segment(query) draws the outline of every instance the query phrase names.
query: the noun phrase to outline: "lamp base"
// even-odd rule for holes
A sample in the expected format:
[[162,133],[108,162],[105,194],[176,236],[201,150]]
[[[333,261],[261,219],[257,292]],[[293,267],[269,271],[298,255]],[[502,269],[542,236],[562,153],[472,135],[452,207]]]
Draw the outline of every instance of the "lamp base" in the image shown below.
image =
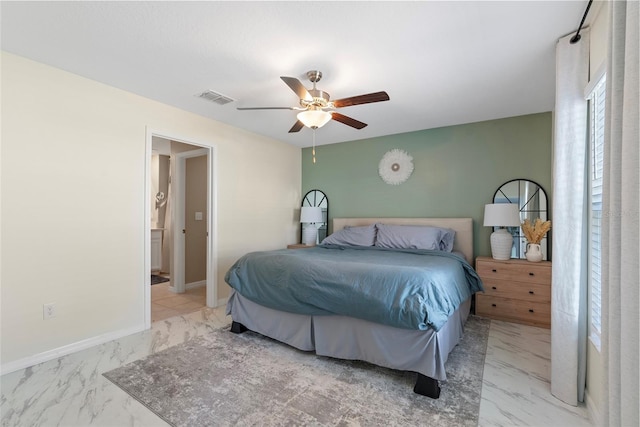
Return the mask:
[[303,228],[302,235],[302,243],[308,246],[315,246],[317,242],[317,228],[312,224],[308,224]]
[[492,254],[493,259],[500,260],[508,260],[511,258],[511,254],[513,243],[513,236],[504,228],[502,228],[497,230],[492,233],[490,238]]

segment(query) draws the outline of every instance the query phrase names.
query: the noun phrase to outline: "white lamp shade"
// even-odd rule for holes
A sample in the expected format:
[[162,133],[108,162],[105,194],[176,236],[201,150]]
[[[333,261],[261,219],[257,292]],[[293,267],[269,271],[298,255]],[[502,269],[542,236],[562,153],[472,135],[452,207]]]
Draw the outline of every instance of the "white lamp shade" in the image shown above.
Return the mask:
[[518,205],[509,203],[502,203],[500,204],[489,204],[485,205],[484,218],[484,226],[505,227],[509,227],[520,226],[520,219]]
[[316,223],[323,222],[322,213],[322,209],[319,207],[301,207],[300,220],[301,223]]
[[297,117],[305,126],[313,129],[315,128],[319,128],[325,125],[332,117],[331,113],[321,110],[309,110],[298,113]]

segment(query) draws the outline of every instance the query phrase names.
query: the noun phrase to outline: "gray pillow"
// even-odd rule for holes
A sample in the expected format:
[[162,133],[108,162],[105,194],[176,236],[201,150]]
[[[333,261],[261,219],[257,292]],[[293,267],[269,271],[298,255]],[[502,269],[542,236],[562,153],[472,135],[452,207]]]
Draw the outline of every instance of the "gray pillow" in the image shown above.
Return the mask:
[[348,226],[343,229],[333,233],[321,242],[322,245],[326,245],[331,244],[345,246],[373,246],[376,238],[376,229],[375,225],[368,225],[370,226],[352,227]]
[[455,234],[455,230],[451,229],[441,229],[443,233],[442,235],[442,239],[440,243],[440,249],[441,251],[452,252],[454,243]]
[[456,232],[453,230],[429,226],[395,225],[388,225],[376,223],[377,233],[375,246],[384,248],[407,249],[419,249],[438,250],[450,252],[453,248],[453,240]]

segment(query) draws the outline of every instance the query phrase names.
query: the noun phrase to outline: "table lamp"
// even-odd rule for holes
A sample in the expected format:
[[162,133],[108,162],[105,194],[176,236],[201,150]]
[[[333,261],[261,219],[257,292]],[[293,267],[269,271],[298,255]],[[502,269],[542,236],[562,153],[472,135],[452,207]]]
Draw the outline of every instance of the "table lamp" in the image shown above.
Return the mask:
[[484,216],[484,226],[502,227],[492,233],[490,238],[491,244],[492,258],[498,260],[507,260],[511,258],[511,252],[513,244],[513,237],[505,227],[510,227],[520,226],[520,221],[518,205],[509,203],[501,203],[499,204],[489,204],[485,205]]
[[318,229],[315,223],[322,223],[323,221],[321,207],[301,207],[300,222],[303,223],[302,238],[302,243],[309,246],[314,246],[317,242]]

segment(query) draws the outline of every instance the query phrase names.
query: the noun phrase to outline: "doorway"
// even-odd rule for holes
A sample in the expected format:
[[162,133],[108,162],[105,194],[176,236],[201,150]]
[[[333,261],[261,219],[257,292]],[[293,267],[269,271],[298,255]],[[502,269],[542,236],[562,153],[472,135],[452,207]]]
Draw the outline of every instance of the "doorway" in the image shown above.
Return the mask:
[[[150,328],[151,322],[197,310],[205,306],[212,307],[216,305],[215,224],[215,177],[214,162],[215,150],[213,146],[158,132],[147,130],[147,153],[146,160],[148,201],[145,205],[145,282],[144,298],[145,326]],[[162,163],[169,163],[169,182],[163,188]],[[169,278],[168,282],[151,284],[152,273]],[[160,231],[164,256],[157,255],[157,238]],[[158,270],[158,258],[162,262]],[[167,209],[164,216],[161,208]]]

